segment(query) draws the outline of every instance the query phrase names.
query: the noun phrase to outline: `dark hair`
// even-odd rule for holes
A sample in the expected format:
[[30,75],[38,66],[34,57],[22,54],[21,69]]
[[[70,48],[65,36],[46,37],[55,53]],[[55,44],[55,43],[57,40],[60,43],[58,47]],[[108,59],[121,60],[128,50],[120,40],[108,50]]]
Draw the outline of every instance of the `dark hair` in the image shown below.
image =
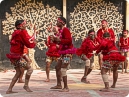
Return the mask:
[[88,31],[88,35],[89,34],[92,32],[96,33],[95,32],[94,29],[92,29]]
[[16,30],[17,29],[21,29],[17,27],[19,26],[19,25],[25,21],[23,20],[17,20],[15,23]]
[[61,16],[62,17],[58,17],[66,24],[66,19],[65,18]]
[[109,37],[110,37],[110,36],[109,32],[105,32],[103,35],[104,38]]
[[122,34],[125,32],[129,33],[129,31],[127,30],[123,30]]

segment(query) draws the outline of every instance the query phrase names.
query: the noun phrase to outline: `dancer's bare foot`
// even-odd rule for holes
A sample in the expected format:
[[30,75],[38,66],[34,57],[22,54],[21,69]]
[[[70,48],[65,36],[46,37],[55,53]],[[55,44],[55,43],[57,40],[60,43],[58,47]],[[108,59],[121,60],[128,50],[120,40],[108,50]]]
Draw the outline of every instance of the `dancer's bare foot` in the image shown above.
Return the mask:
[[53,86],[55,87],[51,87],[50,89],[62,89],[62,86]]
[[7,89],[6,94],[17,93],[19,92],[15,92],[11,90],[8,90]]
[[115,85],[112,85],[111,88],[115,88]]
[[31,90],[29,90],[31,89],[27,86],[22,87],[28,92],[34,92]]
[[82,82],[88,84],[90,84],[89,80],[88,82],[86,78],[82,78],[81,81]]
[[43,82],[50,82],[50,79],[47,79]]
[[110,89],[105,88],[103,89],[99,90],[102,92],[110,92]]
[[80,81],[87,84],[90,84],[90,81],[84,80],[86,81]]
[[24,81],[23,80],[19,80],[18,83],[24,83]]
[[67,88],[63,88],[63,89],[58,92],[69,92],[69,89]]

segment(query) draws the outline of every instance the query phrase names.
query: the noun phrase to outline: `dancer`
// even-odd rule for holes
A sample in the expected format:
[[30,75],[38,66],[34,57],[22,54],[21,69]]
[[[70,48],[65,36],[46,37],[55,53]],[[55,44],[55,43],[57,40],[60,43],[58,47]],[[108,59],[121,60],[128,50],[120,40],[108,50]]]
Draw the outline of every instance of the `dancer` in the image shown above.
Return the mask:
[[31,75],[33,71],[32,67],[30,66],[30,62],[22,61],[23,57],[23,53],[24,47],[25,46],[28,48],[34,48],[36,44],[36,41],[33,35],[31,38],[27,32],[26,27],[26,22],[23,20],[17,20],[15,23],[16,30],[14,30],[10,43],[11,47],[10,48],[10,54],[6,54],[6,55],[10,60],[12,64],[13,66],[14,64],[14,68],[16,71],[16,73],[12,80],[8,89],[6,92],[6,94],[14,93],[18,93],[17,92],[13,92],[12,89],[17,81],[21,74],[20,68],[23,67],[27,70],[25,77],[25,83],[23,88],[28,92],[32,92],[31,89],[30,90],[28,83],[29,85],[29,80]]
[[[61,35],[62,37],[60,38],[56,37],[55,36],[54,41],[59,42],[62,47],[61,48],[59,52],[59,53],[61,56],[61,58],[59,59],[57,64],[55,68],[56,69],[57,85],[53,87],[50,88],[52,89],[61,89],[60,93],[61,92],[68,92],[69,90],[67,82],[67,75],[66,70],[67,72],[67,67],[70,62],[72,54],[74,51],[72,52],[73,45],[72,42],[72,37],[70,32],[68,28],[66,26],[65,28],[66,20],[64,17],[59,17],[57,21],[57,26],[59,27],[59,31],[61,31]],[[61,75],[64,83],[64,87],[63,89],[62,89],[62,88],[61,81]]]
[[[110,36],[110,39],[115,41],[115,36],[114,31],[110,28],[108,26],[108,22],[106,20],[102,20],[101,23],[101,27],[97,32],[97,37],[101,39],[102,40],[103,39],[103,35],[105,32],[109,32]],[[100,69],[101,71],[102,61],[103,55],[100,53],[98,56]]]
[[124,62],[122,64],[122,73],[124,73],[124,64],[125,62],[125,73],[127,73],[128,64],[129,60],[129,43],[128,30],[124,30],[122,33],[122,37],[121,35],[119,42],[119,47],[122,54],[123,55],[126,57],[126,61]]
[[104,39],[102,40],[101,44],[96,52],[96,55],[100,54],[98,53],[102,51],[103,57],[103,63],[101,71],[102,78],[105,85],[105,88],[99,91],[108,92],[110,91],[109,86],[108,75],[106,74],[110,68],[113,68],[113,83],[111,87],[111,88],[115,88],[116,86],[116,84],[118,76],[118,72],[117,70],[120,63],[125,61],[125,57],[121,55],[116,46],[115,47],[115,43],[114,40],[110,40],[110,36],[109,32],[105,32],[103,35]]
[[81,82],[87,83],[91,83],[87,80],[88,73],[89,75],[92,70],[94,66],[94,56],[93,51],[97,50],[98,47],[100,43],[99,39],[95,37],[95,31],[93,30],[89,30],[88,35],[89,36],[85,38],[81,45],[81,47],[76,50],[76,53],[79,57],[80,55],[80,57],[84,62],[85,60],[86,65],[85,63],[85,68],[84,75],[81,80]]
[[49,82],[50,80],[49,76],[50,70],[50,66],[54,60],[55,61],[57,62],[59,57],[60,57],[60,54],[58,52],[60,48],[59,44],[58,43],[54,41],[54,37],[60,37],[60,34],[58,30],[58,26],[57,28],[56,26],[52,28],[52,31],[51,28],[48,28],[48,30],[50,33],[48,34],[50,34],[47,39],[46,44],[48,48],[48,51],[46,53],[47,56],[46,61],[46,70],[47,80],[46,78],[45,82]]

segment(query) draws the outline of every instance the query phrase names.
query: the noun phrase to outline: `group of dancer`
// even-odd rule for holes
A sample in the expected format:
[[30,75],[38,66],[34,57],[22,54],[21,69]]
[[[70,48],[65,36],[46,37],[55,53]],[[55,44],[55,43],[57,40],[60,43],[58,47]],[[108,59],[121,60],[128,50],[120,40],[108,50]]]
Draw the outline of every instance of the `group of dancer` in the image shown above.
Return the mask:
[[[99,63],[100,65],[102,78],[105,85],[105,89],[100,90],[106,92],[110,91],[109,86],[108,76],[107,73],[110,68],[114,69],[113,70],[113,83],[111,87],[115,89],[117,79],[118,77],[118,73],[117,71],[119,64],[124,62],[128,63],[129,40],[127,36],[129,31],[125,30],[122,32],[122,36],[120,40],[118,46],[120,47],[120,51],[116,46],[115,41],[115,35],[112,29],[108,28],[108,24],[106,20],[101,21],[102,25],[101,29],[98,30],[97,35],[96,34],[94,30],[92,29],[88,31],[88,35],[83,41],[80,47],[79,48],[75,48],[72,43],[72,34],[71,34],[69,29],[65,26],[66,24],[66,19],[63,17],[59,17],[57,20],[56,26],[52,27],[48,27],[49,35],[49,36],[45,42],[48,48],[48,50],[46,53],[46,71],[47,79],[44,81],[48,82],[50,81],[49,74],[50,70],[50,66],[53,61],[57,61],[55,68],[56,71],[57,85],[53,87],[50,88],[53,89],[61,89],[60,92],[68,92],[69,90],[67,80],[67,70],[71,60],[72,60],[72,55],[75,54],[80,57],[84,62],[85,60],[85,68],[83,77],[81,78],[81,82],[87,83],[91,83],[87,80],[88,73],[89,75],[94,66],[94,55],[99,56]],[[14,66],[16,73],[12,80],[8,89],[6,92],[7,94],[12,93],[16,93],[12,91],[13,86],[14,86],[21,74],[21,70],[19,69],[23,68],[27,70],[25,78],[25,84],[23,88],[28,92],[32,92],[28,85],[30,77],[33,71],[32,67],[30,66],[31,62],[32,61],[25,57],[23,52],[25,46],[28,48],[34,48],[36,44],[36,40],[33,36],[29,36],[26,30],[26,22],[23,20],[17,20],[15,24],[16,29],[12,35],[12,38],[10,42],[11,47],[10,48],[10,53],[6,55]],[[64,87],[62,87],[61,82],[62,80],[64,84]],[[127,72],[127,68],[126,67],[125,72]],[[21,61],[24,59],[26,61]],[[126,56],[123,55],[125,54]]]

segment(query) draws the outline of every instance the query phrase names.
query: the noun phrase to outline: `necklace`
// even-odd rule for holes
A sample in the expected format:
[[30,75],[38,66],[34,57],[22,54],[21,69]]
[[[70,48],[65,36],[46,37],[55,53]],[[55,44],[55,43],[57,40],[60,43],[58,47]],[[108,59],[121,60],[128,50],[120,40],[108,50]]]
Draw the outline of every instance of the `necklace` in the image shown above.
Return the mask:
[[99,44],[96,39],[92,40],[91,40],[94,46],[100,45]]

